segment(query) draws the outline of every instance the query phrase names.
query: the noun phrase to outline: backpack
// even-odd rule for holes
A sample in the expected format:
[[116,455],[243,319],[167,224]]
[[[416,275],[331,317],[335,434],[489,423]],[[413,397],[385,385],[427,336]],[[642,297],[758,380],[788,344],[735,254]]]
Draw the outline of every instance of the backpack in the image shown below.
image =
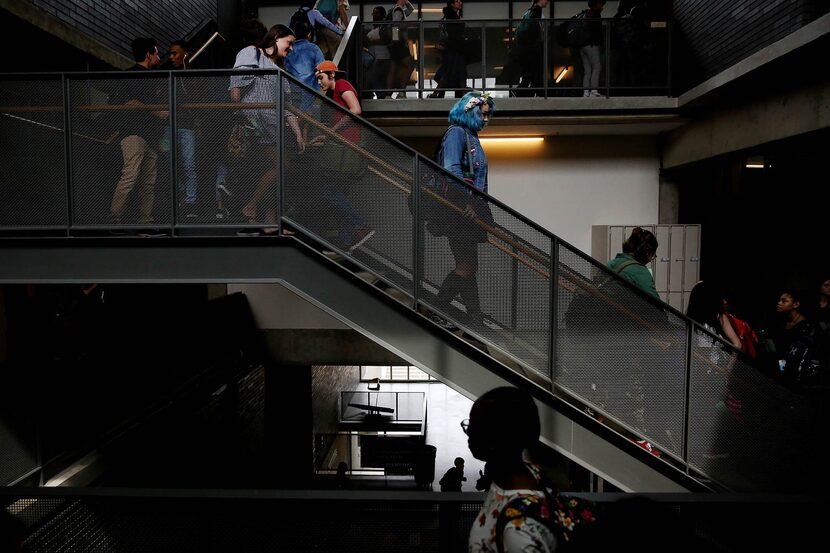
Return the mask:
[[290,29],[295,29],[298,23],[304,23],[312,32],[316,29],[316,25],[312,25],[309,18],[308,14],[311,8],[304,7],[300,7],[291,17],[289,24]]
[[525,42],[532,42],[538,40],[539,30],[539,22],[532,19],[532,8],[528,8],[524,13],[521,21],[518,25],[516,31],[516,37],[518,41]]
[[[574,340],[584,339],[590,341],[594,339],[593,333],[584,334],[585,329],[595,330],[599,329],[603,330],[619,326],[620,312],[609,304],[609,300],[626,306],[626,301],[618,301],[617,297],[621,295],[626,296],[631,293],[620,283],[616,283],[614,278],[604,275],[600,283],[591,283],[597,294],[584,291],[577,287],[577,291],[566,309],[564,317],[565,326],[570,338]],[[619,276],[627,266],[628,267],[639,263],[635,260],[627,260],[622,262],[612,271]],[[583,331],[578,334],[574,331]]]
[[555,35],[557,44],[563,48],[580,47],[588,44],[591,38],[588,26],[587,15],[587,10],[582,11],[567,21],[562,23],[556,28]]
[[[468,192],[461,186],[454,182],[446,175],[439,173],[429,180],[424,187],[421,197],[421,211],[422,217],[426,222],[426,230],[435,236],[443,236],[451,233],[455,213],[444,202],[457,205],[469,202],[470,198],[461,197]],[[465,136],[467,143],[462,160],[462,169],[465,181],[472,182],[473,178],[469,156],[470,147],[469,138],[465,129]],[[456,126],[452,125],[446,130],[433,154],[433,160],[443,167],[443,144],[449,131]],[[413,212],[412,197],[411,194],[408,202],[410,211]]]
[[756,334],[749,324],[742,320],[727,312],[726,315],[733,329],[741,341],[741,350],[745,353],[752,359],[757,359],[758,338]]
[[556,551],[566,552],[572,550],[591,550],[587,545],[588,538],[587,534],[592,525],[596,523],[596,507],[594,503],[577,497],[560,495],[546,480],[542,479],[540,484],[544,493],[544,498],[534,495],[518,496],[509,501],[500,512],[496,524],[496,545],[499,553],[504,553],[503,539],[505,527],[512,521],[520,518],[533,519],[541,523],[549,529],[557,540]]

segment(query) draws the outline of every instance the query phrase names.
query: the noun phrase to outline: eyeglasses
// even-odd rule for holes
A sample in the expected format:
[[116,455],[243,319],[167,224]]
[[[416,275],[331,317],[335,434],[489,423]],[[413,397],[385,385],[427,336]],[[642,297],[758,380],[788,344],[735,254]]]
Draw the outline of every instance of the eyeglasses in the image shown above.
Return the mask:
[[470,420],[469,419],[465,419],[460,422],[460,424],[462,431],[466,434],[464,435],[468,435],[468,432],[470,424]]

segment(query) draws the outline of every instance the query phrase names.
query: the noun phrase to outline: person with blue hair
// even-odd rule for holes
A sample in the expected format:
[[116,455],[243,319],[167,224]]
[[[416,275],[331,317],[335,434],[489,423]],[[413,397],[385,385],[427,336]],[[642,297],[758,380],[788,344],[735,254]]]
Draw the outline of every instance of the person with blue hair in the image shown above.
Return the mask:
[[[445,278],[438,293],[436,306],[446,314],[452,302],[459,294],[466,309],[468,323],[477,328],[481,327],[482,317],[476,275],[478,268],[478,244],[487,242],[487,233],[482,225],[491,225],[493,221],[489,206],[485,201],[468,190],[451,183],[453,201],[460,209],[463,205],[463,214],[450,214],[434,233],[447,235],[456,266]],[[481,192],[487,192],[488,163],[478,135],[487,123],[495,108],[493,99],[486,93],[471,91],[463,96],[451,109],[448,117],[450,125],[443,137],[436,159],[443,167]]]

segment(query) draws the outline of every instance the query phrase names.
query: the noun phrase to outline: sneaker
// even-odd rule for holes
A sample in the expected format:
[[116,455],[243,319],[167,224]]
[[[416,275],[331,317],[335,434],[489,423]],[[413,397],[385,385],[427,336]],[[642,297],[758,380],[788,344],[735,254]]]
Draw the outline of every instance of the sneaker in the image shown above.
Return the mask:
[[217,220],[223,220],[229,217],[229,211],[225,208],[219,208],[215,216]]
[[237,235],[240,236],[253,237],[261,235],[261,230],[256,228],[244,228],[237,231]]
[[217,183],[216,188],[219,192],[229,197],[232,197],[232,195],[228,188],[226,186],[224,182],[220,183]]
[[591,94],[589,90],[584,90],[582,96],[585,98],[590,97],[590,93]]
[[351,252],[361,246],[375,234],[375,230],[367,228],[362,228],[364,229],[359,229],[353,232],[352,239],[353,237],[353,242],[347,249],[348,252]]
[[649,441],[641,439],[637,440],[631,439],[635,444],[647,451],[653,455],[658,458],[662,456],[661,452],[655,448],[653,446]]
[[453,323],[445,319],[434,313],[430,313],[427,317],[429,319],[434,323],[448,331],[457,331],[459,328]]
[[144,229],[139,231],[137,235],[140,237],[160,237],[165,236],[169,233],[158,228],[152,228],[150,229]]
[[185,216],[185,219],[190,219],[190,220],[198,218],[198,214],[192,211],[188,212],[187,212]]
[[592,90],[590,93],[590,97],[604,97],[603,95],[596,90]]

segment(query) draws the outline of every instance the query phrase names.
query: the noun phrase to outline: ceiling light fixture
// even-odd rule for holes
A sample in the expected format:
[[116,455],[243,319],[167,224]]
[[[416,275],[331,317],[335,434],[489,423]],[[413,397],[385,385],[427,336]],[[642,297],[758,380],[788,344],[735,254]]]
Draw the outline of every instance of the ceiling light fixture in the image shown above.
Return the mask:
[[568,66],[565,66],[556,77],[555,82],[557,84],[561,81],[568,72],[569,68]]
[[502,137],[495,136],[491,137],[483,137],[479,139],[482,144],[541,144],[544,140],[544,136],[539,136],[523,137],[519,136],[513,137],[508,136]]

